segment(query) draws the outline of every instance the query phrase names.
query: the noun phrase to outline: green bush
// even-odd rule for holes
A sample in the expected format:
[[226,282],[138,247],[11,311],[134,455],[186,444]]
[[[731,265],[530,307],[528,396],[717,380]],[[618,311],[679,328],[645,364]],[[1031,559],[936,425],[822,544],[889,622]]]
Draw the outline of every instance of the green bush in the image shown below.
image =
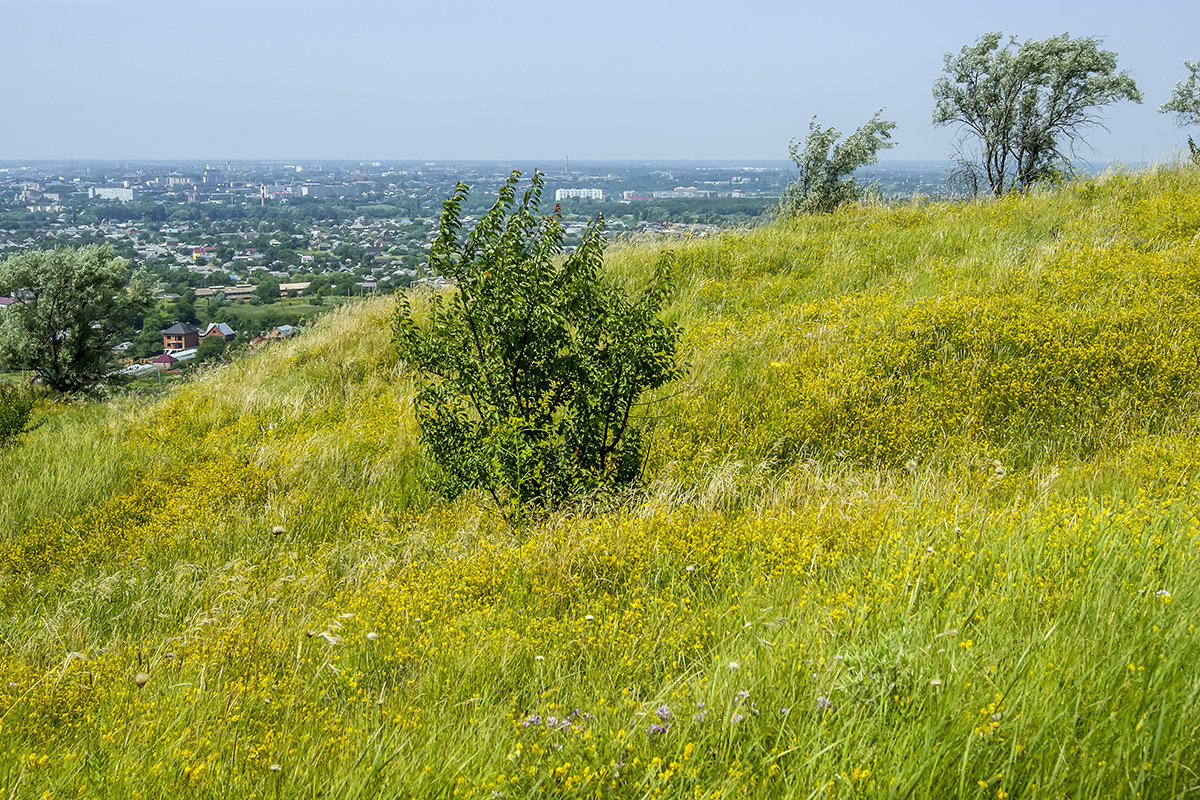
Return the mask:
[[669,258],[660,259],[652,285],[638,297],[630,298],[603,278],[603,221],[597,218],[588,227],[579,246],[563,258],[563,228],[557,216],[537,216],[544,181],[537,171],[521,201],[515,200],[520,174],[514,170],[489,212],[463,238],[460,208],[469,191],[461,182],[443,208],[440,231],[430,254],[430,268],[455,284],[451,292],[434,294],[427,314],[415,315],[406,296],[401,301],[394,329],[400,356],[422,381],[416,400],[418,426],[439,470],[439,489],[451,497],[469,489],[486,489],[503,509],[552,502],[598,486],[631,483],[641,471],[642,439],[631,422],[637,398],[679,375],[675,354],[679,332],[657,316],[667,295]]
[[32,392],[17,386],[0,384],[0,447],[8,444],[24,431],[28,423],[34,404]]

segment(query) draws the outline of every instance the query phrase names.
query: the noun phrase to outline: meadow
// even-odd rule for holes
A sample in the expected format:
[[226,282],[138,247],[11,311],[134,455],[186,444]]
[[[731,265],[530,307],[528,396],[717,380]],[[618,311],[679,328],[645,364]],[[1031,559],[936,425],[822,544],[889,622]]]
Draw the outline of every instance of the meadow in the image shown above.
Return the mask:
[[512,528],[482,495],[447,501],[434,495],[411,410],[412,380],[393,354],[389,297],[352,303],[322,316],[308,334],[196,376],[155,399],[127,395],[107,402],[41,402],[35,427],[0,455],[0,798],[787,797],[1149,798],[1200,795],[1200,519],[1200,168],[1177,166],[1103,175],[999,200],[865,206],[719,236],[610,247],[607,262],[616,279],[639,286],[660,258],[673,261],[677,288],[668,314],[682,328],[687,374],[639,409],[650,451],[643,485],[617,496],[595,495]]

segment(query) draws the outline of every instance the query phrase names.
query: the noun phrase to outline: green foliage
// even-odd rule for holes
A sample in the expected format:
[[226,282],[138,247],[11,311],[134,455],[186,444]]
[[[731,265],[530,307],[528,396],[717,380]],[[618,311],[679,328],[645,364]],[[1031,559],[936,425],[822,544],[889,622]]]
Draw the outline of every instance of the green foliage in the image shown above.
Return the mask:
[[985,185],[996,196],[1015,189],[1025,190],[1056,169],[1070,173],[1075,149],[1085,142],[1084,132],[1101,122],[1098,109],[1123,99],[1141,102],[1142,96],[1129,74],[1116,71],[1116,53],[1100,49],[1098,38],[1070,38],[1067,34],[1042,40],[1027,40],[1014,51],[1015,39],[1002,44],[1003,34],[994,31],[980,37],[974,45],[964,46],[958,55],[945,54],[943,75],[934,85],[935,108],[932,119],[935,125],[958,125],[960,133],[957,157],[960,179],[974,194]]
[[0,384],[0,447],[7,445],[25,430],[32,412],[34,402],[32,393],[27,389],[8,384]]
[[1184,80],[1179,81],[1176,85],[1169,100],[1159,108],[1159,113],[1170,113],[1175,114],[1177,123],[1182,127],[1200,125],[1200,61],[1194,62],[1185,61],[1185,66],[1189,72],[1189,76]]
[[110,349],[125,328],[129,318],[149,307],[151,284],[144,272],[135,273],[127,289],[125,282],[128,263],[115,257],[110,245],[90,245],[79,250],[59,248],[49,251],[28,251],[0,262],[0,294],[13,294],[19,301],[8,308],[0,325],[0,360],[11,368],[34,371],[48,386],[64,393],[81,390],[105,379],[115,363]]
[[[1181,127],[1200,125],[1200,62],[1185,62],[1185,66],[1189,71],[1189,77],[1177,83],[1169,100],[1159,108],[1159,113],[1172,113],[1176,115],[1176,122]],[[1189,154],[1193,162],[1200,165],[1200,149],[1189,135],[1188,140]]]
[[223,337],[214,335],[202,338],[196,352],[194,363],[198,365],[203,363],[220,361],[227,348],[227,343]]
[[803,213],[828,213],[844,203],[859,199],[865,191],[851,176],[855,169],[878,162],[878,151],[896,145],[889,139],[896,123],[880,119],[881,108],[868,122],[839,144],[841,133],[832,127],[822,129],[815,116],[810,121],[810,132],[802,144],[793,139],[789,146],[789,154],[799,170],[799,177],[784,190],[780,200],[780,216],[791,217]]
[[638,397],[679,375],[675,355],[678,331],[658,318],[668,291],[669,258],[659,259],[651,287],[635,299],[628,298],[603,277],[603,221],[589,223],[579,248],[562,257],[564,231],[557,216],[537,216],[544,181],[537,171],[519,203],[515,197],[521,173],[513,171],[495,203],[464,239],[460,207],[469,191],[461,182],[443,207],[439,234],[430,253],[430,268],[455,282],[452,293],[432,295],[430,311],[419,321],[406,296],[401,301],[394,327],[400,357],[424,379],[416,399],[417,419],[426,442],[440,470],[442,490],[451,497],[471,488],[486,489],[502,507],[554,501],[595,486],[628,483],[638,476],[642,461],[642,439],[630,422]]
[[215,316],[214,321],[226,322],[239,332],[244,332],[252,336],[284,324],[299,326],[304,319],[311,319],[330,309],[332,306],[315,305],[304,299],[279,299],[269,304],[257,305],[250,303],[234,303],[221,308]]
[[263,279],[255,288],[253,292],[253,302],[260,304],[268,304],[278,300],[280,297],[280,291],[281,281],[272,275]]

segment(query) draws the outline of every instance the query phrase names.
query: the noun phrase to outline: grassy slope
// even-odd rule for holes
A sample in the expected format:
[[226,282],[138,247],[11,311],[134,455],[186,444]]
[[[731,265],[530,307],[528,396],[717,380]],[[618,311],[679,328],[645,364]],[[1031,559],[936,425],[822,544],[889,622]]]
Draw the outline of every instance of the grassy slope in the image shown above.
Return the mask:
[[0,794],[17,797],[488,796],[1152,796],[1200,792],[1200,710],[1197,705],[1198,479],[1200,172],[1180,169],[1086,181],[1061,191],[993,202],[861,209],[721,238],[611,251],[613,271],[636,283],[656,257],[674,257],[690,377],[644,410],[653,448],[646,492],[561,513],[514,534],[479,500],[445,503],[426,495],[404,373],[389,359],[388,301],[363,302],[326,315],[309,335],[191,382],[158,401],[50,410],[20,446],[1,452]]

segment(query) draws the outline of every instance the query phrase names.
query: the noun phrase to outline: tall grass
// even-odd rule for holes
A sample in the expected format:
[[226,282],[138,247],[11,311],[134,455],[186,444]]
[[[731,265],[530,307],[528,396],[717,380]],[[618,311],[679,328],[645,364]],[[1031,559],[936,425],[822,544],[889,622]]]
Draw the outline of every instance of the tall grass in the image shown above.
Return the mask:
[[364,301],[323,317],[311,334],[202,375],[159,400],[40,411],[43,424],[0,453],[0,598],[0,791],[11,797],[569,797],[1152,797],[1200,793],[1196,605],[1200,598],[1195,297],[1200,229],[1200,171],[1179,167],[1099,178],[1004,201],[867,208],[709,239],[613,249],[612,273],[636,285],[668,248],[677,266],[673,317],[684,329],[689,376],[641,409],[652,452],[643,489],[618,498],[594,498],[512,531],[482,497],[447,502],[428,494],[406,376],[390,351],[390,301]]

